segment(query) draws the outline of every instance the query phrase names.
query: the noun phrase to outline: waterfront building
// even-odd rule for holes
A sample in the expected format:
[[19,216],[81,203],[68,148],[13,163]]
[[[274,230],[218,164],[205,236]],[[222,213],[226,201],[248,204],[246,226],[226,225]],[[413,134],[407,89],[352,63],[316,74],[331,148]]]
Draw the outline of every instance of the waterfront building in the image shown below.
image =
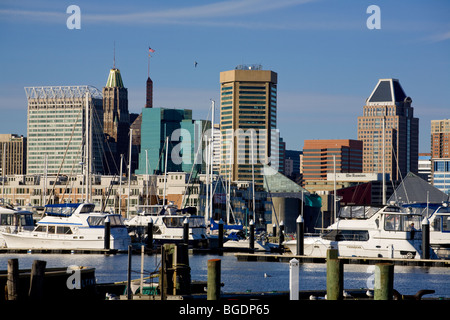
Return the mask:
[[335,139],[331,140],[304,140],[303,157],[303,176],[304,180],[322,180],[327,179],[327,174],[335,172],[340,173],[353,173],[362,172],[362,152],[363,144],[360,140],[342,139]]
[[418,176],[430,183],[432,182],[431,175],[432,169],[431,153],[419,153],[418,168]]
[[431,156],[434,160],[434,158],[450,158],[450,145],[449,147],[450,139],[450,119],[445,119],[443,120],[431,120]]
[[26,137],[21,136],[14,134],[0,134],[0,172],[1,176],[7,175],[24,174],[26,173],[26,155],[27,141]]
[[385,172],[390,174],[392,180],[399,180],[409,172],[418,173],[418,143],[419,119],[414,117],[414,109],[411,105],[412,99],[406,95],[398,80],[390,78],[391,79],[380,79],[368,99],[363,109],[363,116],[358,117],[358,139],[364,142],[363,156],[363,172],[372,173],[382,173],[384,168]]
[[450,195],[450,158],[433,158],[432,160],[433,168],[432,166],[433,171],[432,176],[432,183],[436,188],[449,195]]
[[227,176],[231,168],[231,181],[252,181],[254,171],[255,187],[263,188],[263,177],[262,168],[264,164],[269,164],[278,169],[279,163],[279,134],[276,129],[277,109],[277,73],[269,70],[263,70],[260,65],[242,65],[233,70],[220,72],[220,91],[221,95],[220,110],[220,127],[222,138],[222,144],[220,172],[221,176]]
[[[81,173],[88,163],[91,163],[90,173],[103,173],[102,161],[103,157],[103,117],[102,94],[96,87],[85,86],[49,86],[25,87],[28,104],[27,129],[27,174],[41,175],[46,173],[50,175],[72,175]],[[86,162],[84,141],[86,130],[86,123],[91,123],[90,146],[91,154],[90,161]],[[88,101],[90,113],[88,117],[90,121],[86,122],[86,101]]]
[[292,150],[286,150],[285,153],[285,175],[290,178],[295,180],[299,177],[300,173],[300,160],[301,156],[303,153],[302,151]]
[[141,135],[141,143],[139,159],[139,169],[135,172],[138,174],[144,174],[163,173],[165,170],[165,154],[166,138],[169,137],[168,146],[167,172],[191,172],[193,164],[196,172],[201,172],[204,164],[202,160],[204,145],[200,145],[202,140],[202,134],[205,130],[209,130],[211,125],[210,121],[196,120],[192,120],[192,110],[184,109],[150,108],[144,108],[142,112]]
[[103,129],[105,136],[105,150],[104,154],[105,172],[108,174],[118,174],[120,166],[119,163],[121,154],[128,160],[129,146],[129,140],[130,118],[128,108],[128,92],[123,83],[120,70],[114,67],[110,71],[106,85],[103,89]]

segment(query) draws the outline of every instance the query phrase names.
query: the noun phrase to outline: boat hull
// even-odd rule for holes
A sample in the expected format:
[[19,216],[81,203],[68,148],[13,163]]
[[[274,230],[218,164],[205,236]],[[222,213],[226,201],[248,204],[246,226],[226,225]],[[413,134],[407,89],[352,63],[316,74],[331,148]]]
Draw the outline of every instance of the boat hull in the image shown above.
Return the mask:
[[[31,233],[26,233],[10,234],[4,233],[2,234],[5,240],[7,248],[16,249],[67,249],[71,250],[82,249],[104,249],[105,242],[102,236],[94,238],[85,237],[81,239],[78,236],[75,240],[73,237],[49,237],[45,235],[40,235],[36,236]],[[128,238],[117,239],[111,238],[110,243],[110,249],[121,251],[126,251],[130,242]]]
[[[376,243],[365,241],[332,241],[317,237],[309,237],[304,239],[304,243],[303,252],[305,256],[320,257],[326,257],[327,251],[329,249],[337,249],[339,256],[346,257],[390,258],[402,258],[419,259],[420,255],[417,250],[415,245],[419,245],[413,242],[420,242],[416,240],[412,242],[402,241],[397,241],[394,239],[388,243],[387,241],[383,243]],[[296,240],[290,240],[283,243],[283,245],[296,255],[297,242]]]

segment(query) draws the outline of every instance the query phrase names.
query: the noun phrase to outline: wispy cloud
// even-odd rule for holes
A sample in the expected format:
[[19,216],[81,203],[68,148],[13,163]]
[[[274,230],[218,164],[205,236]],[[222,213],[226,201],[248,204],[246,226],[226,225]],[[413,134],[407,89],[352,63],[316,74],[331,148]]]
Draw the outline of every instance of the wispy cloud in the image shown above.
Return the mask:
[[450,40],[450,31],[442,33],[436,34],[435,34],[429,37],[428,40],[432,42],[440,42]]
[[[154,10],[137,10],[129,12],[125,9],[119,13],[94,12],[89,5],[79,4],[82,16],[82,23],[103,23],[108,22],[128,25],[165,24],[188,25],[226,26],[241,27],[275,27],[276,25],[266,21],[266,24],[251,22],[243,23],[233,19],[245,16],[255,16],[262,13],[289,8],[318,0],[226,0],[225,1],[215,2],[204,5],[188,6],[173,8]],[[48,23],[59,22],[63,19],[67,19],[67,13],[59,11],[39,11],[7,8],[9,9],[0,9],[0,19],[17,19],[22,21],[23,18],[29,19],[33,21],[44,21]]]

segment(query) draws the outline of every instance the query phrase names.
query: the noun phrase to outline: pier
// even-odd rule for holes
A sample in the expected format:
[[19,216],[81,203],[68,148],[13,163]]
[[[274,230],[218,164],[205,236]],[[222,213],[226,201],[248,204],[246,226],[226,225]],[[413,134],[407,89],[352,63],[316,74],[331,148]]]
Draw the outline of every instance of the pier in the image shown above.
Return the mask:
[[115,249],[104,249],[100,248],[96,249],[63,249],[65,248],[60,249],[56,248],[52,249],[46,248],[35,248],[31,249],[19,248],[0,248],[0,254],[11,254],[15,253],[24,254],[116,254],[120,252]]
[[[345,264],[365,264],[370,265],[380,263],[391,263],[395,265],[408,266],[435,267],[450,267],[450,260],[424,259],[376,258],[364,257],[337,257]],[[254,261],[277,262],[282,262],[287,263],[292,259],[297,259],[301,263],[319,263],[326,264],[326,257],[317,257],[300,255],[282,254],[251,253],[235,253],[236,258],[240,261]]]

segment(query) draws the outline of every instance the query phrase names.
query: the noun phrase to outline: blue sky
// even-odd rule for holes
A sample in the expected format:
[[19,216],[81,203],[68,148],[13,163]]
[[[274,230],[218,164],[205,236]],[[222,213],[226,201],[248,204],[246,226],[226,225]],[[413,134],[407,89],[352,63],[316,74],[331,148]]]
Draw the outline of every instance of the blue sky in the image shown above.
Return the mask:
[[[124,83],[129,90],[129,112],[139,113],[145,103],[145,83],[147,76],[147,55],[149,46],[156,50],[151,59],[150,71],[154,86],[154,106],[192,109],[194,119],[206,119],[211,98],[219,102],[219,73],[241,64],[259,64],[278,73],[278,127],[289,149],[302,149],[304,139],[357,139],[357,117],[362,115],[365,100],[371,93],[379,78],[397,78],[412,100],[415,114],[420,120],[420,152],[430,152],[430,120],[449,118],[450,108],[450,2],[445,0],[418,1],[344,0],[266,0],[116,1],[53,1],[41,0],[19,1],[3,0],[0,4],[0,57],[2,73],[0,79],[0,133],[16,133],[26,135],[26,120],[27,106],[24,86],[91,84],[101,90],[113,65],[114,41],[116,49],[116,65],[121,71]],[[81,29],[68,29],[65,22],[70,16],[65,10],[73,3],[81,8]],[[366,11],[369,5],[378,5],[381,11],[381,29],[369,30],[365,24],[370,15]]]

